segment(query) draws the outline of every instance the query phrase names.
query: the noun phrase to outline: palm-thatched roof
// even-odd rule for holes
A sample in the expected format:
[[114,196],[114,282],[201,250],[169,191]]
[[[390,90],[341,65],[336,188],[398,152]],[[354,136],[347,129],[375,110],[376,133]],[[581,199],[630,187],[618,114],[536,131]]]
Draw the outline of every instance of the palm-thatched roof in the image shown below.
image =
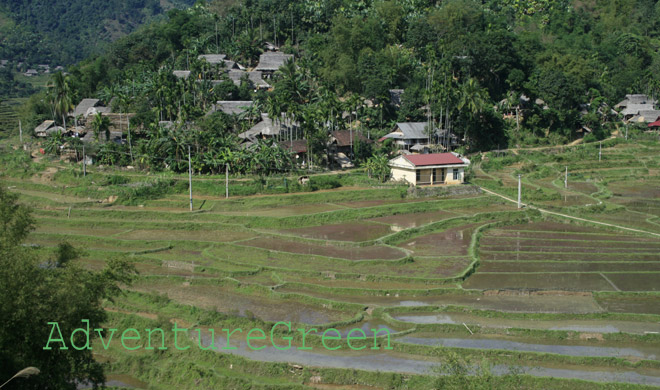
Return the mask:
[[266,52],[262,54],[261,53],[259,63],[254,70],[261,71],[268,71],[273,72],[278,70],[287,61],[293,57],[293,55],[279,52]]

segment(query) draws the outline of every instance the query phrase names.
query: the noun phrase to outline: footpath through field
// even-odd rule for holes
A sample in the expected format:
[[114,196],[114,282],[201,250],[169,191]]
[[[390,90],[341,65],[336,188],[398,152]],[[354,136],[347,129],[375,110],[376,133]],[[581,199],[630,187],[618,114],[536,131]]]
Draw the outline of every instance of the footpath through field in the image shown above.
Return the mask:
[[[612,227],[624,230],[646,234],[652,235],[660,238],[660,234],[638,229],[636,229],[618,225],[601,222],[587,219],[573,216],[566,214],[551,211],[543,209],[530,205],[521,202],[521,206],[527,207],[531,209],[535,209],[543,213],[554,215],[562,217],[595,224]],[[502,198],[510,202],[518,204],[518,202],[508,197],[487,189],[482,187],[479,187],[484,191],[491,194]]]

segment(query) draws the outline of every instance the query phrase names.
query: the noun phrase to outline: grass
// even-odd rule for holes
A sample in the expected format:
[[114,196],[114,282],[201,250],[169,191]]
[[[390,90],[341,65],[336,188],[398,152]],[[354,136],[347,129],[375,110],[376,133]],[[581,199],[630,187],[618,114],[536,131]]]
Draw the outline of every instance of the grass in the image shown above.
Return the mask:
[[[26,153],[5,148],[0,154],[3,185],[19,193],[21,201],[33,206],[38,228],[27,240],[41,259],[50,258],[59,242],[66,241],[86,250],[78,265],[99,270],[112,256],[126,256],[141,275],[111,307],[108,325],[134,326],[165,324],[174,317],[195,324],[247,327],[270,326],[278,319],[293,318],[301,323],[316,323],[320,328],[361,326],[367,323],[390,323],[398,330],[444,332],[465,337],[469,334],[463,325],[414,325],[393,319],[396,313],[455,313],[477,319],[483,326],[469,326],[476,334],[505,336],[513,340],[535,337],[548,341],[578,342],[583,332],[534,329],[538,321],[589,321],[606,327],[612,320],[651,326],[658,321],[657,262],[656,237],[545,216],[534,210],[521,210],[490,194],[470,197],[432,196],[409,200],[406,187],[377,184],[360,172],[312,176],[312,186],[298,188],[296,176],[271,178],[231,177],[229,199],[224,199],[224,176],[194,177],[195,212],[187,212],[187,176],[162,173],[147,175],[139,172],[92,168],[83,178],[78,167],[46,159],[36,164]],[[603,160],[598,164],[595,144],[498,157],[486,154],[473,182],[512,198],[517,195],[517,173],[523,174],[523,199],[544,208],[649,231],[660,228],[656,205],[660,148],[653,142],[638,143],[615,140],[603,142]],[[249,361],[241,357],[200,352],[130,353],[115,349],[104,352],[110,372],[129,374],[162,389],[191,388],[190,372],[202,379],[199,385],[220,388],[303,388],[312,376],[321,375],[325,384],[366,384],[383,388],[426,388],[437,379],[424,375],[381,374],[365,371],[307,367],[297,370],[287,364]],[[426,347],[396,342],[395,356],[440,361],[451,351],[493,362],[566,366],[571,369],[658,370],[657,362],[526,353]],[[586,314],[525,312],[515,306],[518,301],[529,307],[549,307],[548,296],[568,308],[575,301],[570,290],[579,290],[581,305],[602,308]],[[522,380],[536,388],[596,389],[608,387],[590,382],[527,377]],[[598,336],[609,342],[633,342],[654,349],[660,345],[657,335],[626,332]],[[368,259],[335,254],[383,250],[400,253],[392,258],[377,254]],[[563,189],[561,177],[565,165],[573,172],[568,189]],[[516,321],[521,327],[506,329],[496,326],[498,321]],[[338,224],[357,229],[352,237],[341,232]],[[490,288],[496,292],[515,299],[492,299]],[[506,271],[490,272],[487,267],[506,264]],[[406,301],[431,307],[396,307]],[[343,233],[328,240],[323,235],[327,231]],[[264,248],[249,245],[267,242],[278,244]],[[99,203],[111,196],[119,196],[115,203]],[[641,289],[639,293],[615,291],[613,284],[622,290]],[[477,303],[488,300],[493,309],[485,309]],[[607,268],[620,263],[631,268]],[[311,342],[318,346],[320,339],[313,335]],[[643,388],[623,384],[620,388]],[[575,201],[563,203],[565,196]]]

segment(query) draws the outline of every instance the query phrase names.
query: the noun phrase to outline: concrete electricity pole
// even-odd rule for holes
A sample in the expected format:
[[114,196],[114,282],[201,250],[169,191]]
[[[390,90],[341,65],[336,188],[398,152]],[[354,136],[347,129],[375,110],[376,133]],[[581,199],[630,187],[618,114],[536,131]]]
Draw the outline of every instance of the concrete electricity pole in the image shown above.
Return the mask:
[[521,199],[521,176],[519,173],[518,178],[518,209],[522,208]]
[[191,157],[190,146],[188,146],[188,152],[189,172],[189,189],[190,207],[190,211],[193,211],[193,207],[192,190],[192,178],[191,161]]
[[86,161],[85,146],[83,142],[82,153],[83,151],[83,175],[85,178],[86,174]]
[[226,198],[228,198],[229,191],[228,190],[228,177],[229,165],[227,162],[226,167]]
[[601,162],[602,148],[602,141],[600,141],[599,144],[599,162]]
[[567,167],[566,165],[565,178],[565,188],[567,188],[568,174]]
[[19,135],[20,143],[23,144],[22,129],[22,124],[20,120],[19,121]]

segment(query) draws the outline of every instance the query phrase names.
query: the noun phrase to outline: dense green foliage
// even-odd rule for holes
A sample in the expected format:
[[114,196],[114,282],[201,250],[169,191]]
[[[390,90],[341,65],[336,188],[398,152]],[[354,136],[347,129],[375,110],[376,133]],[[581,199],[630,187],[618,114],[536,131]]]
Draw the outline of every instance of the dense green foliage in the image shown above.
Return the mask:
[[0,58],[24,62],[32,64],[68,65],[79,61],[92,54],[99,54],[107,43],[134,30],[139,26],[164,12],[163,6],[168,7],[189,5],[193,2],[182,0],[160,2],[155,0],[107,1],[56,1],[34,0],[21,2],[2,0],[0,4]]
[[[101,56],[91,57],[71,69],[68,83],[72,102],[88,97],[99,97],[107,102],[114,101],[115,112],[135,112],[131,123],[137,130],[133,144],[121,146],[117,153],[131,156],[131,163],[149,169],[186,171],[185,153],[190,145],[195,171],[216,173],[229,163],[233,171],[267,173],[290,169],[291,163],[276,164],[279,150],[266,157],[268,163],[248,162],[235,136],[253,125],[262,111],[287,123],[300,120],[300,128],[292,138],[304,139],[307,147],[306,166],[329,165],[326,147],[330,130],[354,128],[375,139],[390,131],[396,121],[433,121],[438,127],[454,131],[465,144],[463,151],[488,150],[508,145],[568,142],[583,126],[593,129],[590,140],[603,139],[616,127],[617,118],[611,109],[627,93],[657,94],[660,86],[657,23],[658,10],[653,1],[637,0],[623,4],[616,0],[568,1],[494,1],[452,0],[448,1],[412,0],[365,1],[317,0],[296,1],[272,0],[222,7],[226,2],[199,3],[187,10],[168,11],[166,20],[154,23],[117,41]],[[248,67],[254,66],[269,40],[296,58],[281,68],[270,82],[274,90],[255,90],[246,78],[236,87],[223,72],[196,58],[199,54],[222,53]],[[208,114],[216,100],[255,100],[253,107],[242,115]],[[53,110],[37,96],[27,104],[25,122],[32,125],[53,117]],[[391,103],[389,89],[405,89],[399,108]],[[191,70],[191,76],[184,79],[173,76],[172,70]],[[248,155],[267,150],[258,145]],[[171,121],[172,126],[160,126],[158,121]],[[445,139],[431,139],[432,143],[444,143]],[[358,159],[365,162],[371,151]]]
[[[40,263],[32,250],[21,245],[35,224],[28,207],[17,204],[17,196],[7,192],[3,186],[0,190],[0,291],[0,315],[3,319],[3,325],[0,329],[0,378],[7,379],[23,368],[35,365],[42,373],[26,379],[18,379],[11,385],[26,389],[76,389],[76,381],[87,381],[97,384],[103,383],[104,377],[101,365],[94,361],[90,350],[61,349],[43,350],[50,333],[49,321],[57,321],[64,334],[71,334],[72,330],[81,326],[81,319],[89,319],[91,328],[98,327],[107,316],[101,305],[102,300],[118,294],[117,282],[129,283],[131,267],[122,259],[110,259],[105,270],[97,273],[89,272],[68,262],[79,256],[80,252],[67,243],[59,243],[52,259]],[[84,337],[80,334],[74,339],[78,346],[84,345]]]

